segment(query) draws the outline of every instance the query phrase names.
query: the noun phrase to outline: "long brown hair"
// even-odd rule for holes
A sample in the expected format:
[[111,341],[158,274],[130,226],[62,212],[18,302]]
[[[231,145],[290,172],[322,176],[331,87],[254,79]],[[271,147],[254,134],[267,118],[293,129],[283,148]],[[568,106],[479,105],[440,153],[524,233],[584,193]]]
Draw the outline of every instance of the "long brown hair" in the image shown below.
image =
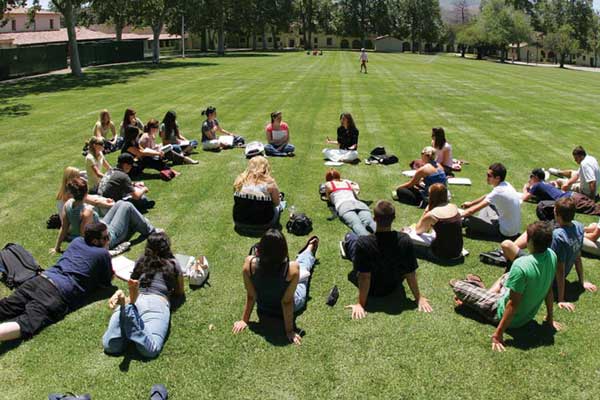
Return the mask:
[[352,130],[356,130],[356,126],[354,120],[352,116],[349,112],[343,112],[340,116],[340,125],[342,120],[345,117],[348,122],[348,129]]

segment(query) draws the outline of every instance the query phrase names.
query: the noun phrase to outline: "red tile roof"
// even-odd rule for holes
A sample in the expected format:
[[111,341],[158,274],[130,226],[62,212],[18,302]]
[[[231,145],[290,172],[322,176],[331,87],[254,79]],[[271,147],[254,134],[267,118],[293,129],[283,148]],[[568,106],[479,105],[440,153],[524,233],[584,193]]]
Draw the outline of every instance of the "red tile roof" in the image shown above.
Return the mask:
[[[68,35],[65,27],[59,30],[27,32],[20,32],[0,33],[0,42],[12,42],[12,45],[17,46],[50,43],[55,43],[68,42]],[[115,39],[115,35],[91,30],[84,27],[76,27],[76,36],[78,41]],[[122,35],[124,40],[152,40],[152,34],[147,35],[143,34],[126,33]],[[181,39],[180,35],[161,34],[158,40],[177,39]]]

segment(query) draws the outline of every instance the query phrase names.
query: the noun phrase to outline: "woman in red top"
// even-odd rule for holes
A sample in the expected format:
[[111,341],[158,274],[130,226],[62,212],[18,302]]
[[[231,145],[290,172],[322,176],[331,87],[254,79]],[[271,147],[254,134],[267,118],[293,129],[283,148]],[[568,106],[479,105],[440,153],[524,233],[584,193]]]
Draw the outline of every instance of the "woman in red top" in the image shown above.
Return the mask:
[[295,147],[291,144],[289,144],[289,129],[287,123],[282,121],[282,111],[277,111],[272,113],[271,114],[271,123],[266,126],[266,135],[268,144],[264,147],[266,155],[271,156],[294,156]]

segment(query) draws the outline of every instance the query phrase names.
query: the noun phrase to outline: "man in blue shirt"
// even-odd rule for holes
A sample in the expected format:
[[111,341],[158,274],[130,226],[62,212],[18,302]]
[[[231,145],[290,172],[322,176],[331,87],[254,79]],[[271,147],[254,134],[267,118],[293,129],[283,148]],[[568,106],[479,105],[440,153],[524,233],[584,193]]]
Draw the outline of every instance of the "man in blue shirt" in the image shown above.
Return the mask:
[[[584,231],[583,224],[574,220],[575,212],[575,208],[574,201],[568,197],[563,197],[555,202],[554,212],[556,220],[557,226],[553,229],[551,249],[556,253],[557,257],[556,279],[554,283],[554,287],[557,293],[558,303],[559,308],[574,312],[575,304],[565,301],[565,287],[566,277],[570,272],[574,265],[577,272],[579,282],[584,290],[594,293],[597,289],[595,285],[588,281],[585,282],[581,256],[581,250],[583,245]],[[502,243],[502,249],[507,260],[511,261],[525,254],[522,250],[527,246],[527,234],[525,233],[514,242],[508,240]]]
[[0,300],[0,321],[11,321],[0,323],[0,342],[21,338],[28,339],[45,327],[60,320],[69,312],[81,305],[92,292],[100,286],[109,286],[112,278],[112,269],[110,256],[108,251],[109,237],[106,225],[101,223],[88,224],[85,228],[84,237],[79,237],[73,240],[69,247],[55,265],[39,275],[29,280],[20,286],[9,296]]
[[591,198],[583,194],[571,191],[563,191],[549,183],[545,182],[545,172],[539,168],[531,170],[529,181],[523,186],[523,201],[535,199],[540,203],[537,209],[539,218],[545,220],[552,220],[554,216],[554,204],[559,198],[568,197],[572,199],[577,213],[593,215],[600,215],[600,204],[596,204]]

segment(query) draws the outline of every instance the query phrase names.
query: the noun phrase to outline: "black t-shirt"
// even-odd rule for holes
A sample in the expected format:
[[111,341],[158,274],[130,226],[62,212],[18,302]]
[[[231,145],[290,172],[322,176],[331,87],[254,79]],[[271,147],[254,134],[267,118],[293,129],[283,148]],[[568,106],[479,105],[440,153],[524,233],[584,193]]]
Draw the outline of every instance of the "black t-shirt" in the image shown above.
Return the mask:
[[133,184],[130,177],[123,171],[121,169],[115,168],[112,172],[100,194],[104,197],[110,198],[115,201],[122,200],[126,196],[130,195],[134,190]]
[[392,231],[388,232],[378,232],[374,234],[359,237],[357,241],[355,255],[353,259],[353,267],[356,272],[371,273],[371,277],[369,295],[378,296],[383,296],[392,292],[402,280],[405,275],[415,271],[418,267],[413,245],[409,236],[401,232]]
[[337,130],[337,140],[340,149],[347,149],[352,146],[358,144],[358,137],[359,133],[358,129],[349,127],[350,128],[345,128],[341,125]]

